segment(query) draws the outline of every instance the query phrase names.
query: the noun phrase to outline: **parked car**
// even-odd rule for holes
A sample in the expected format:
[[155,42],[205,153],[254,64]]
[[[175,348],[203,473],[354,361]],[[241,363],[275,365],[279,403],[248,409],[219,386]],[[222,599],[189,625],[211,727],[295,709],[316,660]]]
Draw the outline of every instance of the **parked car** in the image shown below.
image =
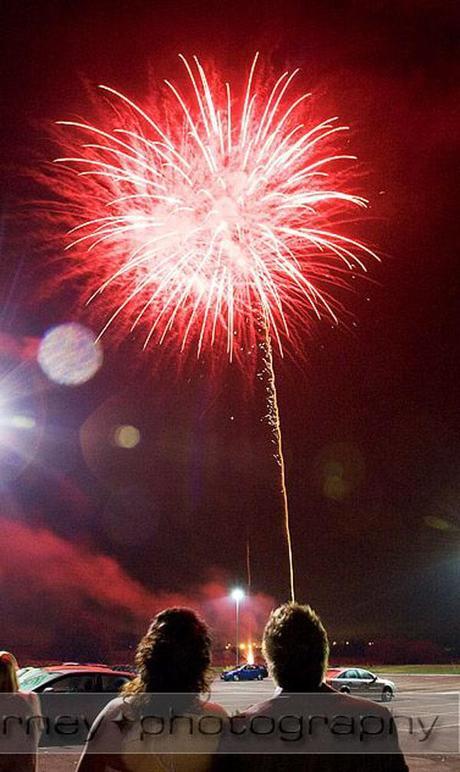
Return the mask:
[[220,676],[223,681],[235,681],[262,680],[268,676],[267,668],[263,665],[257,665],[245,664],[234,669],[223,671]]
[[65,663],[61,665],[56,665],[44,667],[25,667],[18,671],[19,686],[21,690],[39,693],[47,692],[98,693],[116,693],[129,681],[134,677],[132,672],[114,670],[110,667],[98,664],[92,665],[80,665],[76,663]]
[[[64,746],[84,743],[90,726],[98,714],[119,690],[134,677],[133,673],[126,671],[119,671],[103,665],[80,665],[76,663],[66,663],[47,667],[26,667],[18,671],[18,682],[21,690],[39,694],[43,719],[43,728],[40,746]],[[67,717],[68,723],[64,722],[63,717]]]
[[395,694],[396,688],[394,682],[388,679],[382,678],[365,669],[359,668],[331,668],[327,671],[326,682],[335,689],[341,692],[355,694],[366,697],[380,697],[382,701],[387,702],[391,701]]

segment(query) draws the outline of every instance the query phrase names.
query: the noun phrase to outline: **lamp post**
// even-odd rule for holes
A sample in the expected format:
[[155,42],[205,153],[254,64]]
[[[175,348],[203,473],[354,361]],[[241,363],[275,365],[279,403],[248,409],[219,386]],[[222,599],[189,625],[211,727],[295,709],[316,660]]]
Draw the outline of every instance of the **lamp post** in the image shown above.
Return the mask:
[[240,602],[244,599],[245,595],[244,591],[240,588],[236,588],[232,590],[231,595],[232,599],[235,601],[236,621],[236,668],[239,664],[239,610]]

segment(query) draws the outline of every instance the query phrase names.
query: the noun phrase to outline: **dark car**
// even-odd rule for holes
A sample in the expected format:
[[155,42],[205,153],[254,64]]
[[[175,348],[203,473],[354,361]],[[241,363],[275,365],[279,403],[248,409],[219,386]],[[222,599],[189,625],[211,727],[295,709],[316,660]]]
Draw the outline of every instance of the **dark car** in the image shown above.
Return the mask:
[[79,665],[75,663],[43,667],[26,667],[18,671],[19,686],[22,691],[33,692],[39,694],[43,727],[40,746],[64,746],[84,743],[90,726],[98,714],[105,706],[134,676],[132,672],[115,670],[107,666],[99,665]]
[[263,665],[257,665],[245,664],[231,670],[222,671],[220,678],[225,681],[235,681],[262,680],[268,676],[267,668]]
[[378,698],[387,703],[393,699],[396,689],[394,682],[380,677],[367,670],[360,668],[330,668],[327,673],[326,678],[327,683],[335,689],[344,693],[350,693],[371,698]]

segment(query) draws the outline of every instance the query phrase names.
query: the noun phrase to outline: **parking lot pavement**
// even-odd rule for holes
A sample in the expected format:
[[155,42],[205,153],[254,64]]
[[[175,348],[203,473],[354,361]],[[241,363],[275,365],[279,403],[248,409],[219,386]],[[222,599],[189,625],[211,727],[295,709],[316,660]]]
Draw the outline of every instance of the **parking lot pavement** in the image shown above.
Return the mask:
[[407,760],[410,772],[458,772],[460,765],[460,756],[450,757],[445,756],[427,757],[419,757],[411,756]]
[[[387,674],[395,682],[397,689],[397,697],[389,706],[391,710],[402,712],[406,710],[422,716],[427,715],[433,710],[440,715],[452,741],[458,744],[459,734],[459,710],[460,676],[438,676]],[[258,702],[266,700],[273,694],[274,685],[270,678],[260,682],[226,682],[216,679],[212,686],[212,699],[224,706],[229,713],[240,711]],[[460,768],[460,755],[430,756],[417,754],[406,757],[410,772],[457,772]],[[38,772],[74,772],[78,761],[78,752],[60,754],[50,753],[43,749],[40,755]]]
[[73,753],[71,754],[63,753],[65,754],[47,754],[46,752],[42,752],[39,757],[39,760],[37,772],[75,772],[79,757],[79,755]]
[[[458,772],[460,765],[460,756],[455,757],[436,757],[432,758],[422,757],[409,757],[407,760],[410,772]],[[65,754],[61,756],[54,755],[45,757],[41,756],[38,767],[38,772],[75,772],[76,767],[78,760],[78,756]]]

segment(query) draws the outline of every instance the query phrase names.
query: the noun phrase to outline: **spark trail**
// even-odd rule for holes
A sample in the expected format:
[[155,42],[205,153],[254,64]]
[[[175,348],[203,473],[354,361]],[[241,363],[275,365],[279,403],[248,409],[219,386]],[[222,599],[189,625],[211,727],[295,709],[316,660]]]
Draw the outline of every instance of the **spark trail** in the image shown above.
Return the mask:
[[264,327],[265,338],[261,346],[263,353],[263,360],[267,376],[267,390],[268,422],[271,429],[276,450],[274,457],[279,467],[280,473],[280,489],[283,505],[284,525],[288,554],[290,595],[293,602],[295,601],[295,581],[294,562],[287,487],[286,480],[286,471],[283,447],[282,434],[274,365],[272,345],[268,320],[264,320]]

